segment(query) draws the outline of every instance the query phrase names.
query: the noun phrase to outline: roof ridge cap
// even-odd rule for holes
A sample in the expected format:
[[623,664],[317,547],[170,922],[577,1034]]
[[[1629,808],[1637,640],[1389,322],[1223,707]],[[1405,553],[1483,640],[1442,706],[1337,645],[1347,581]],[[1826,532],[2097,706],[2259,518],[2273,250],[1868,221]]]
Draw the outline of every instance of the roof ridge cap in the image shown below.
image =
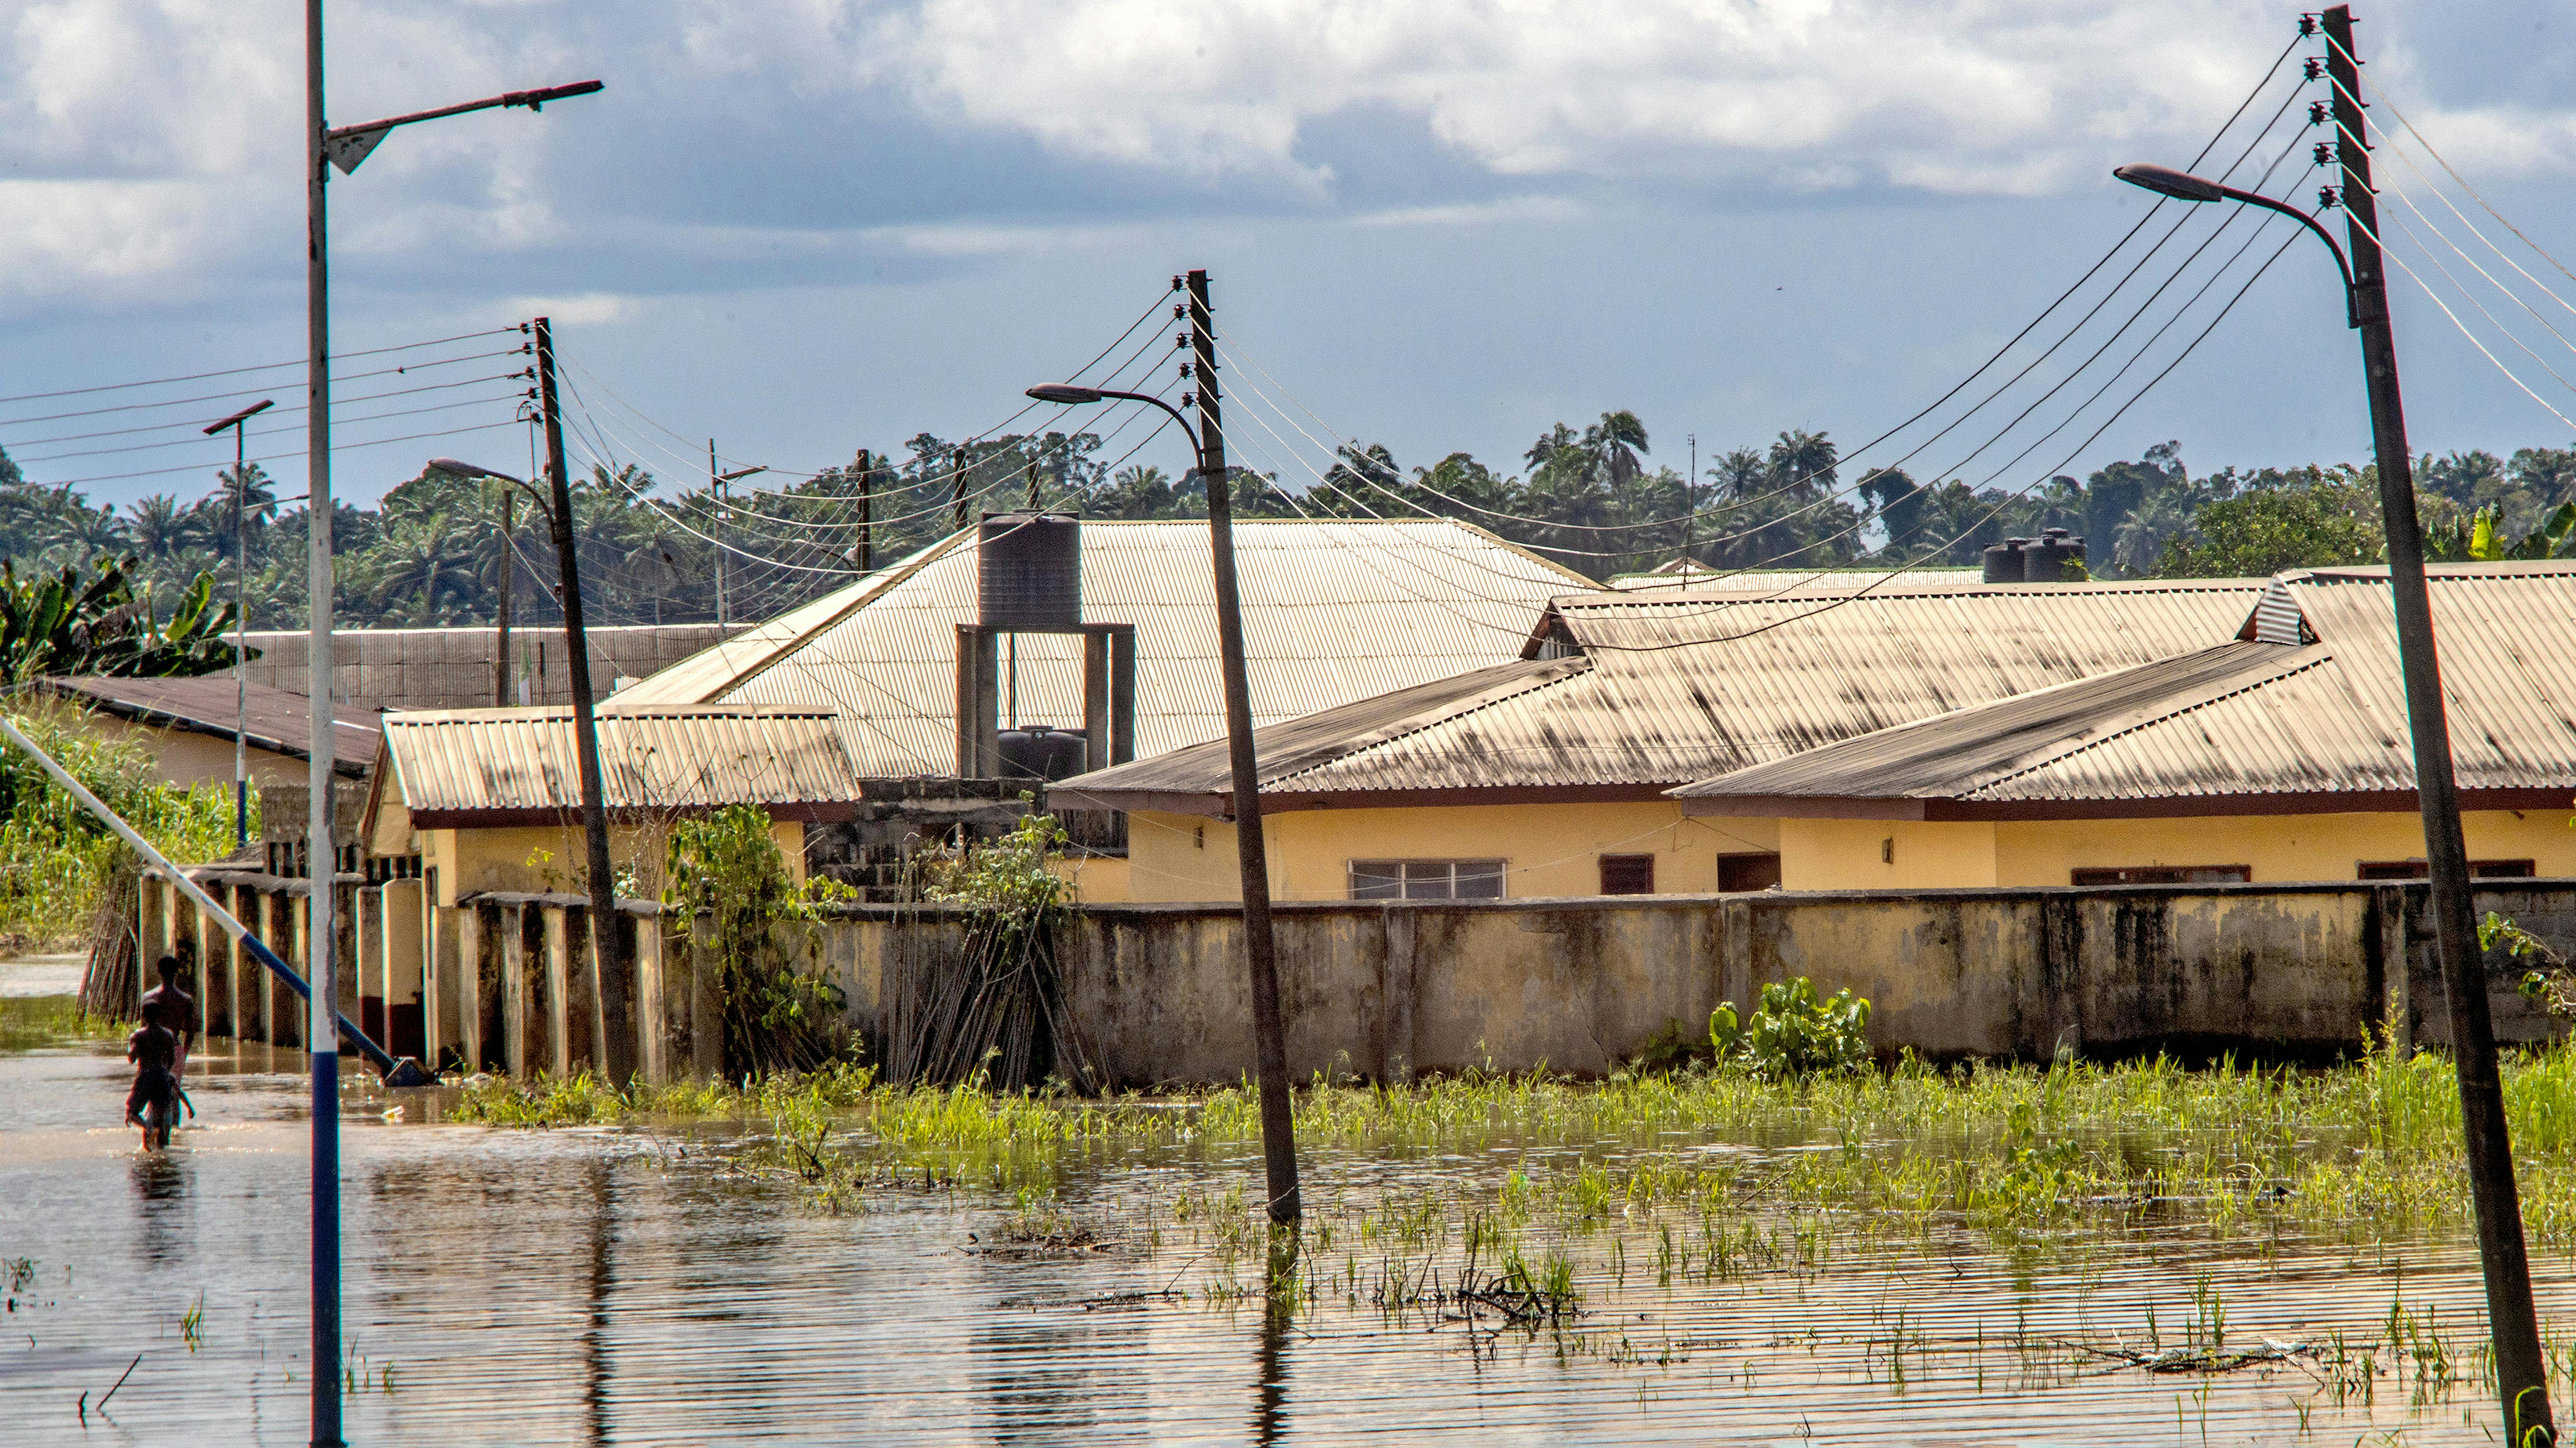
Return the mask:
[[1475,702],[1391,733],[1381,732],[1377,738],[1331,757],[1306,764],[1263,783],[1264,787],[1293,780],[1352,759],[1459,719],[1467,718],[1508,701],[1545,690],[1593,671],[1589,657],[1573,656],[1561,659],[1512,661],[1568,666],[1552,677],[1518,679],[1476,697]]
[[[2330,644],[2291,646],[2295,651],[2322,650],[2318,657],[2268,673],[2264,677],[2219,690],[2186,705],[2148,716],[2006,773],[2000,774],[1960,794],[1963,799],[1979,795],[2039,770],[2092,751],[2162,723],[2200,711],[2224,701],[2339,661]],[[2280,648],[2284,645],[2255,643],[2253,647]]]

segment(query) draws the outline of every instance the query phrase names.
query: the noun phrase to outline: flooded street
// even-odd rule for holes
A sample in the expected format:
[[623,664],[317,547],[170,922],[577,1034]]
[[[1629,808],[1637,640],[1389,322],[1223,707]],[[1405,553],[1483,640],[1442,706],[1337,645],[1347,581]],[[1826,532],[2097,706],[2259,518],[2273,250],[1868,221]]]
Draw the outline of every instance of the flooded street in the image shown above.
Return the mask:
[[[1637,1223],[1594,1234],[1574,1260],[1579,1314],[1530,1328],[1384,1301],[1385,1274],[1403,1253],[1346,1225],[1302,1264],[1315,1289],[1288,1311],[1265,1310],[1256,1259],[1240,1291],[1209,1276],[1207,1243],[1174,1228],[1122,1235],[1138,1201],[1237,1188],[1258,1169],[1253,1159],[1076,1165],[1051,1208],[1072,1231],[1032,1240],[1023,1201],[968,1187],[880,1187],[838,1216],[816,1211],[793,1177],[743,1172],[723,1151],[732,1128],[508,1130],[427,1122],[436,1100],[367,1090],[353,1075],[345,1097],[347,1361],[349,1439],[361,1443],[997,1442],[1321,1443],[1458,1431],[1495,1443],[1833,1442],[1923,1444],[2491,1442],[2492,1399],[2470,1358],[2480,1335],[2474,1258],[2449,1243],[2351,1260],[2339,1252],[2113,1244],[2012,1261],[1967,1232],[1907,1249],[1830,1249],[1804,1265],[1711,1279],[1657,1270],[1658,1234]],[[115,1121],[127,1074],[104,1040],[0,1055],[0,1259],[12,1277],[0,1351],[0,1442],[301,1444],[305,1430],[305,1100],[294,1057],[200,1055],[190,1071],[197,1116],[166,1155],[145,1157]],[[1468,1154],[1400,1162],[1329,1152],[1309,1159],[1316,1222],[1421,1185],[1424,1174],[1505,1174],[1510,1162]],[[2216,1375],[2151,1373],[2117,1354],[2212,1339],[2233,1351],[2316,1346]],[[2393,1299],[2448,1341],[2458,1384],[2385,1342]],[[2538,1260],[2545,1322],[2576,1320],[2576,1272],[2546,1254]],[[2325,1344],[2340,1330],[2354,1351],[2378,1339],[2373,1367],[2336,1366]],[[139,1353],[143,1362],[102,1411],[99,1402]]]

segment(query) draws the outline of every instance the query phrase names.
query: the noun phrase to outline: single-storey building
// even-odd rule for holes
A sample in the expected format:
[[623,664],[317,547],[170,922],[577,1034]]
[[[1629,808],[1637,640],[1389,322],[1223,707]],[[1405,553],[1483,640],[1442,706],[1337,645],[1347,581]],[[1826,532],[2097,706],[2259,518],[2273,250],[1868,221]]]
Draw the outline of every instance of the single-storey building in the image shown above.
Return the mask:
[[[135,678],[96,676],[55,676],[38,680],[35,691],[75,705],[92,715],[91,729],[106,739],[131,739],[151,752],[163,782],[182,787],[233,782],[236,736],[244,743],[248,776],[256,785],[309,784],[313,710],[308,696],[256,683],[238,684],[230,673],[184,678]],[[376,760],[381,738],[375,710],[339,705],[333,709],[335,774],[348,779],[364,779]]]
[[[2424,846],[2390,592],[2385,568],[2313,569],[2281,575],[2248,638],[1849,739],[1673,790],[1689,817],[1719,825],[1750,819],[1779,830],[1783,886],[1802,889],[2372,880],[2423,875]],[[2445,565],[2432,570],[2430,589],[2466,842],[2478,876],[2576,878],[2576,562]]]
[[[824,598],[736,636],[618,693],[617,706],[753,705],[833,713],[853,768],[871,782],[997,775],[988,756],[995,729],[1114,730],[1115,738],[1088,740],[1100,763],[1140,758],[1223,737],[1225,727],[1208,525],[1203,520],[1080,521],[1071,572],[1079,629],[1015,632],[988,619],[984,553],[975,530],[962,531]],[[1587,579],[1467,524],[1443,520],[1238,520],[1234,532],[1255,723],[1268,726],[1518,658],[1529,641],[1531,621],[1553,598],[1596,589]],[[1077,862],[1080,896],[1093,901],[1176,898],[1167,883],[1129,884],[1130,835],[1123,828]],[[1107,674],[1119,706],[1099,711],[1097,669]],[[1711,772],[1699,767],[1660,781],[1668,787]],[[1106,635],[1116,639],[1114,660],[1097,658]]]
[[[1687,813],[1667,792],[1692,780],[1798,755],[1822,745],[2203,649],[2246,630],[2268,584],[2260,579],[1988,585],[1974,572],[1782,575],[1767,591],[1728,585],[1562,596],[1541,611],[1518,658],[1266,726],[1256,731],[1274,894],[1282,899],[1556,896],[1757,890],[1782,881],[1779,819]],[[1129,811],[1129,874],[1135,900],[1225,900],[1239,897],[1228,755],[1222,739],[1067,780],[1052,798]]]

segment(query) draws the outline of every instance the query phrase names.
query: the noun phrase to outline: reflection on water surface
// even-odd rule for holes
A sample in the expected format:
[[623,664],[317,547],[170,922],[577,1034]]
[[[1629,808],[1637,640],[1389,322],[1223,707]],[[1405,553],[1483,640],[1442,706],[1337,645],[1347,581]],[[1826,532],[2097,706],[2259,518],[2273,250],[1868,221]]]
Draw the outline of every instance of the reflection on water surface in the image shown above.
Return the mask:
[[[726,1129],[509,1131],[426,1123],[433,1103],[363,1093],[352,1080],[345,1131],[349,1425],[352,1442],[681,1444],[720,1441],[1318,1443],[1456,1430],[1496,1443],[2211,1443],[2488,1442],[2473,1258],[2448,1242],[2363,1259],[2281,1243],[2124,1242],[2013,1262],[1967,1232],[1899,1248],[1847,1245],[1822,1221],[1804,1265],[1709,1274],[1708,1246],[1635,1220],[1592,1231],[1574,1253],[1581,1314],[1527,1330],[1406,1289],[1454,1285],[1455,1262],[1408,1261],[1401,1241],[1361,1231],[1358,1210],[1442,1176],[1504,1177],[1516,1157],[1463,1151],[1397,1161],[1346,1151],[1311,1160],[1308,1193],[1335,1231],[1277,1270],[1301,1286],[1290,1302],[1264,1295],[1259,1252],[1218,1274],[1209,1231],[1177,1222],[1168,1204],[1239,1187],[1259,1164],[1173,1156],[1078,1165],[1034,1233],[1028,1203],[946,1182],[874,1188],[846,1215],[813,1212],[797,1182],[728,1166]],[[205,1056],[191,1088],[200,1114],[167,1156],[142,1157],[116,1121],[125,1075],[110,1046],[0,1055],[0,1252],[12,1281],[0,1378],[0,1442],[297,1444],[305,1431],[303,1098],[293,1055]],[[2267,1342],[2292,1351],[2216,1376],[2149,1373],[2134,1358],[2189,1348],[2265,1355]],[[2576,1273],[2543,1258],[2544,1316],[2576,1316]],[[103,1415],[78,1420],[140,1351],[145,1361]],[[2387,1343],[2392,1300],[2414,1336]]]

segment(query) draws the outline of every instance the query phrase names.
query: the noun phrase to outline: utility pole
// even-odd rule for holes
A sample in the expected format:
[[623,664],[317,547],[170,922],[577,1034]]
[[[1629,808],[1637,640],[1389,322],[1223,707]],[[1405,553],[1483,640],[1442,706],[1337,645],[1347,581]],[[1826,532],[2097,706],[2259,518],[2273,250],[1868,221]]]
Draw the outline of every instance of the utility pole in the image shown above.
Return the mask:
[[955,448],[953,456],[953,505],[954,527],[961,530],[967,525],[967,486],[969,454],[967,446],[962,444]]
[[309,684],[308,938],[310,994],[306,1034],[311,1070],[310,1272],[312,1296],[308,1366],[311,1448],[342,1448],[339,1174],[335,849],[332,800],[335,735],[332,705],[333,554],[328,355],[327,190],[329,130],[325,112],[323,0],[305,0],[306,155],[308,202],[308,342]]
[[871,515],[872,459],[869,450],[862,448],[857,452],[855,463],[859,481],[858,506],[858,538],[854,561],[857,571],[863,574],[871,569]]
[[1243,906],[1243,925],[1250,978],[1269,1218],[1275,1223],[1297,1223],[1301,1209],[1261,805],[1238,584],[1231,530],[1229,473],[1226,462],[1207,272],[1195,269],[1187,275],[1190,350],[1201,436],[1200,471],[1207,499]]
[[726,561],[722,538],[722,525],[725,509],[725,482],[719,472],[715,439],[709,438],[709,469],[714,521],[712,527],[713,531],[716,602],[716,620],[720,630],[728,623],[726,584]]
[[249,419],[273,406],[273,399],[263,399],[207,426],[203,431],[208,437],[229,429],[236,433],[236,466],[233,473],[236,541],[236,614],[234,675],[236,684],[236,744],[234,753],[236,808],[236,851],[247,847],[246,675],[246,561],[247,557],[246,528],[246,424]]
[[576,747],[578,753],[593,942],[599,974],[599,998],[607,1032],[601,1056],[610,1085],[622,1091],[632,1080],[636,1029],[629,1007],[632,957],[615,911],[615,892],[592,683],[589,672],[571,502],[557,392],[555,358],[549,318],[534,321],[542,407],[553,501],[552,530],[559,563]]
[[500,582],[497,610],[497,654],[495,664],[495,707],[510,707],[511,644],[513,596],[515,591],[514,524],[515,494],[504,488],[501,495]]
[[2481,947],[2473,925],[2471,885],[2430,605],[2388,304],[2350,9],[2340,4],[2322,12],[2347,218],[2355,323],[2361,333],[2400,653],[2404,676],[2434,916],[2461,1099],[2466,1152],[2502,1408],[2513,1445],[2556,1442],[2531,1287]]
[[1683,564],[1682,579],[1687,584],[1693,564],[1692,549],[1695,534],[1696,494],[1698,471],[1696,465],[1696,432],[1686,435],[1689,452],[1689,466],[1683,500],[1685,509],[1682,560]]

